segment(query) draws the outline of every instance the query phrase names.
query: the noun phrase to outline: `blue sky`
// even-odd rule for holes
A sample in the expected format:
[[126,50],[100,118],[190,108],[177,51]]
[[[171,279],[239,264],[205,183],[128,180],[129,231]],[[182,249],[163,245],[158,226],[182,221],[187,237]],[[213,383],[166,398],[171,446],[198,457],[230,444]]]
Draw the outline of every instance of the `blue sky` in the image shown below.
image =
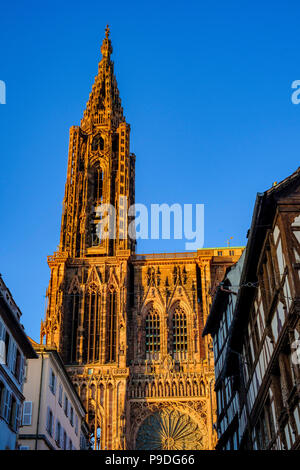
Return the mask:
[[[256,195],[295,171],[299,164],[299,139],[300,107],[291,103],[291,83],[300,78],[300,7],[297,1],[184,1],[153,2],[51,1],[38,2],[28,0],[2,4],[0,37],[1,47],[0,79],[5,81],[7,88],[7,105],[0,105],[1,161],[0,186],[1,222],[0,271],[23,313],[22,320],[28,334],[39,339],[40,319],[44,317],[45,294],[50,272],[45,258],[56,250],[59,239],[62,202],[66,173],[69,131],[70,126],[79,124],[97,69],[105,26],[109,22],[114,50],[113,58],[125,115],[131,126],[131,149],[136,155],[136,201],[143,203],[205,203],[205,246],[224,246],[231,235],[233,245],[245,245]],[[138,252],[184,251],[184,241],[139,241]]]

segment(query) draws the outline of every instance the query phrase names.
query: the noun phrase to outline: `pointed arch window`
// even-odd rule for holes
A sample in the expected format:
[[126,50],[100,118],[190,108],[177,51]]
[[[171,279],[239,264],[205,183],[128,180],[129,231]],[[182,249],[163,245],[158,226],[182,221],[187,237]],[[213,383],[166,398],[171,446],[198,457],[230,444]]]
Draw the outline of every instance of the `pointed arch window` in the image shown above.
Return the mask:
[[74,291],[74,292],[70,294],[70,299],[69,303],[70,307],[71,333],[70,338],[70,354],[69,359],[72,364],[78,361],[77,354],[77,347],[78,333],[79,319],[80,299],[80,295],[78,291]]
[[86,344],[85,353],[87,362],[99,362],[100,358],[101,340],[100,331],[101,333],[101,297],[99,293],[96,289],[91,288],[86,296],[85,303],[85,322]]
[[187,358],[188,345],[187,338],[187,322],[186,315],[182,309],[176,309],[173,316],[173,355],[174,359],[178,360],[182,360]]
[[116,349],[117,327],[117,296],[116,291],[110,291],[108,295],[107,321],[106,336],[106,362],[116,362]]
[[92,176],[91,187],[90,191],[94,207],[94,213],[92,219],[92,225],[91,229],[92,233],[92,246],[97,246],[101,244],[101,237],[99,229],[99,223],[101,223],[101,216],[97,209],[97,207],[101,205],[103,201],[103,171],[100,165],[98,164],[93,167],[92,172]]
[[93,199],[95,204],[99,204],[102,202],[103,192],[103,173],[102,169],[99,165],[94,168],[93,177]]
[[146,359],[151,360],[159,360],[160,344],[160,320],[158,312],[153,309],[151,309],[148,313],[145,320],[145,330],[146,338],[145,347]]

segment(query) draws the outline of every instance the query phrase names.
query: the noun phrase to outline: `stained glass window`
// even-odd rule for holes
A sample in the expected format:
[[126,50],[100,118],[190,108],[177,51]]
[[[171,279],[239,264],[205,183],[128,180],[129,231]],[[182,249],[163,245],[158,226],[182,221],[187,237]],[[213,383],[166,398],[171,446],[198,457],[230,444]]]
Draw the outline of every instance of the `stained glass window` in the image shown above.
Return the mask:
[[146,331],[146,342],[145,347],[146,355],[146,359],[151,360],[158,360],[159,356],[160,346],[160,324],[159,313],[152,309],[148,313],[145,321]]
[[185,313],[181,309],[177,309],[173,316],[173,355],[174,359],[181,360],[186,358],[188,349],[187,336],[187,322]]

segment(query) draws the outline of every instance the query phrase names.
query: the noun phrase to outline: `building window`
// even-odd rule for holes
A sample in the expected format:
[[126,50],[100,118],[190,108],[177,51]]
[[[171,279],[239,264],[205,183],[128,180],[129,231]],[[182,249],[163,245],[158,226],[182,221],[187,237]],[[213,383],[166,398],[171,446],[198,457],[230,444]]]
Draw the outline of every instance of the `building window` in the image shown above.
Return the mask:
[[6,330],[4,324],[3,324],[0,319],[0,364],[5,364],[5,344]]
[[19,350],[20,349],[17,349],[16,356],[16,364],[14,374],[15,376],[18,380],[19,382],[20,376],[21,366],[22,358],[21,354]]
[[93,195],[94,203],[99,204],[102,202],[103,184],[103,173],[101,167],[98,167],[94,169],[94,176],[93,174],[94,182],[94,193]]
[[159,356],[160,346],[160,320],[158,312],[153,309],[151,309],[148,313],[145,320],[146,338],[145,350],[146,354],[146,359],[151,360],[158,360]]
[[12,340],[11,339],[10,346],[10,351],[9,356],[10,354],[9,362],[9,366],[11,371],[15,376],[16,370],[17,350],[17,348],[16,343]]
[[49,383],[49,387],[52,393],[55,395],[56,391],[56,377],[52,369],[53,368],[50,368]]
[[3,413],[3,417],[5,421],[9,422],[9,419],[11,411],[12,395],[8,389],[6,389],[6,391],[4,393],[5,398],[4,399]]
[[62,406],[63,394],[63,388],[61,384],[59,386],[59,393],[58,402],[60,406]]
[[23,407],[23,415],[22,424],[25,426],[29,426],[31,425],[32,415],[32,401],[25,401]]
[[188,346],[187,341],[187,322],[185,313],[181,309],[177,309],[174,313],[173,318],[173,358],[180,360],[185,359],[187,355]]
[[81,450],[85,450],[86,448],[86,440],[83,434],[81,432],[80,439],[80,448]]
[[116,359],[116,349],[117,327],[117,295],[115,291],[109,291],[109,302],[108,307],[107,324],[106,347],[106,362],[114,362]]
[[97,229],[97,224],[101,224],[102,214],[96,210],[98,206],[102,204],[103,200],[103,172],[101,167],[98,165],[92,169],[91,178],[92,178],[91,185],[91,196],[95,209],[94,216],[92,222],[92,246],[97,246],[101,244],[101,233]]
[[47,412],[46,429],[50,436],[52,437],[53,435],[53,415],[52,411],[48,406]]
[[10,344],[11,342],[9,333],[6,330],[5,339],[5,363],[8,367],[9,364],[10,358]]
[[229,250],[229,256],[234,256],[234,250]]
[[69,441],[69,450],[72,450],[73,446],[72,444],[72,440],[70,438]]
[[8,422],[12,429],[16,431],[17,429],[18,408],[17,402],[14,396],[12,396],[11,399],[11,405],[10,409],[9,418]]
[[65,429],[63,432],[63,449],[66,450],[67,448],[67,435]]
[[218,251],[218,256],[222,256],[222,251]]
[[20,362],[18,366],[17,364],[18,370],[18,371],[16,374],[17,379],[20,384],[23,384],[23,382],[25,379],[25,368],[26,364],[25,362],[25,358],[23,354],[20,354]]
[[255,427],[254,440],[254,447],[260,450],[265,450],[269,448],[269,445],[275,436],[275,428],[274,421],[269,398],[268,398],[260,415]]
[[64,404],[64,411],[66,416],[68,417],[69,405],[69,401],[67,396],[65,393]]
[[65,432],[63,427],[61,426],[60,438],[60,442],[59,446],[62,450],[63,449],[64,443],[64,436]]
[[70,412],[70,422],[73,427],[74,425],[74,411],[72,406],[71,405]]
[[56,443],[60,448],[61,445],[61,425],[59,421],[60,420],[57,420],[56,425],[55,439]]
[[79,416],[75,415],[75,434],[78,435],[78,417]]
[[98,362],[100,357],[100,336],[101,332],[103,320],[101,316],[101,298],[98,292],[96,291],[94,292],[90,292],[86,297],[85,309],[86,315],[86,326],[85,326],[87,333],[87,362]]
[[4,404],[5,397],[6,393],[5,392],[5,387],[3,382],[0,382],[0,415],[3,416]]
[[70,341],[68,354],[70,355],[69,358],[70,363],[76,363],[77,359],[77,337],[79,322],[79,318],[80,300],[81,298],[79,292],[75,292],[70,294],[69,299],[69,315],[70,320],[69,327],[71,332],[69,340]]
[[92,141],[92,143],[91,147],[92,151],[103,150],[104,148],[104,140],[100,134],[96,134],[98,135],[95,135]]

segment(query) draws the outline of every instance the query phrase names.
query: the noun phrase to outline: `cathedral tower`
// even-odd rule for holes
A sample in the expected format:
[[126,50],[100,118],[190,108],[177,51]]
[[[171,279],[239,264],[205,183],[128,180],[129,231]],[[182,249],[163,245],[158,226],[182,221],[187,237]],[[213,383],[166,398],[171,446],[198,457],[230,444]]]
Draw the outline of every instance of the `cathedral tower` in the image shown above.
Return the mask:
[[102,55],[97,74],[80,126],[73,126],[70,131],[69,153],[59,248],[48,260],[51,276],[47,294],[48,302],[45,321],[41,324],[41,341],[57,347],[87,410],[87,418],[92,430],[94,448],[106,449],[212,449],[215,441],[212,428],[215,412],[212,351],[207,339],[203,340],[201,334],[208,312],[214,285],[222,278],[227,267],[239,258],[242,249],[205,249],[192,253],[173,253],[158,255],[135,255],[135,241],[127,235],[131,223],[127,209],[135,201],[135,156],[130,153],[130,127],[125,121],[111,59],[112,48],[108,26],[101,48]]
[[[134,155],[129,153],[130,127],[125,120],[114,73],[114,65],[111,59],[112,47],[107,26],[106,35],[101,48],[102,58],[99,64],[98,71],[80,126],[73,126],[70,131],[68,170],[65,191],[61,229],[60,251],[67,253],[72,257],[91,256],[113,256],[122,251],[127,250],[134,252],[134,242],[126,237],[128,222],[126,215],[126,205],[134,203],[134,175],[135,159]],[[110,218],[107,227],[103,226],[103,232],[101,237],[101,219]],[[102,206],[108,209],[108,204],[116,210],[113,215],[107,210],[100,211]],[[105,236],[105,228],[109,228],[115,233],[113,237]]]

